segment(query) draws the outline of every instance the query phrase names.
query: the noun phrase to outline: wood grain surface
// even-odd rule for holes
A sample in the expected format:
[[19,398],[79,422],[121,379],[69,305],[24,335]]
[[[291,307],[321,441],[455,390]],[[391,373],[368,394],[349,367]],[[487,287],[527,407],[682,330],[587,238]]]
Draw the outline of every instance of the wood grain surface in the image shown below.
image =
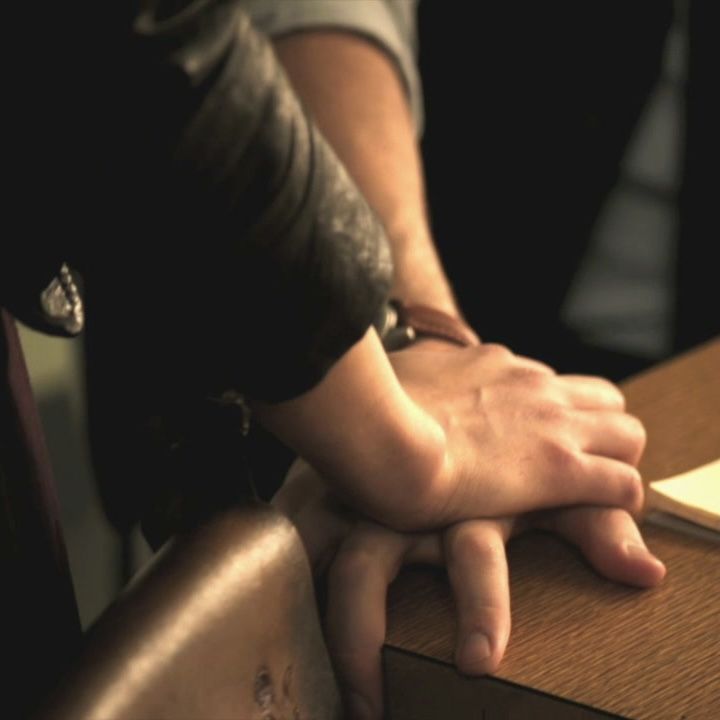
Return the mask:
[[[594,572],[573,548],[546,534],[532,533],[513,540],[509,548],[511,575],[513,628],[507,654],[495,678],[606,712],[640,720],[717,720],[720,716],[720,543],[645,524],[643,530],[648,545],[666,564],[669,572],[661,587],[644,591],[606,581]],[[646,482],[686,470],[720,457],[720,338],[687,354],[628,381],[623,386],[630,410],[645,422],[649,440],[641,468]],[[444,573],[429,569],[413,569],[402,573],[390,590],[387,647],[423,656],[434,663],[452,664],[455,624],[453,602]],[[447,697],[448,708],[452,708],[453,697]]]

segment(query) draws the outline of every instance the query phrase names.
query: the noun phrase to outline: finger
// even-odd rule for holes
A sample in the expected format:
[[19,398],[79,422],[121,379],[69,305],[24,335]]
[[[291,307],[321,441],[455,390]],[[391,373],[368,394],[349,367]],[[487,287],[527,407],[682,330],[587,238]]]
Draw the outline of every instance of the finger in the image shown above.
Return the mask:
[[[636,467],[628,463],[609,457],[579,452],[566,467],[568,476],[565,488],[571,488],[573,492],[569,493],[561,488],[556,493],[563,499],[559,502],[549,502],[544,505],[550,507],[561,505],[595,505],[620,507],[632,513],[639,513],[643,505],[644,492],[641,477]],[[578,473],[580,477],[574,477]]]
[[295,525],[300,534],[313,569],[314,574],[321,574],[325,570],[341,540],[347,535],[355,521],[353,515],[345,508],[329,493],[325,484],[314,470],[302,460],[297,459],[291,467],[283,484],[272,498],[272,504],[286,514]]
[[460,522],[444,533],[445,554],[449,577],[455,599],[458,616],[458,626],[455,656],[456,665],[462,672],[473,675],[492,672],[498,667],[506,648],[509,637],[511,624],[509,584],[505,544],[510,535],[511,529],[510,521],[486,520]]
[[577,416],[577,427],[582,438],[582,450],[589,453],[616,459],[637,466],[646,444],[646,433],[644,427],[639,419],[627,413],[612,411],[580,411]]
[[526,512],[544,508],[549,510],[554,508],[584,505],[618,507],[625,509],[632,513],[639,513],[643,504],[644,492],[641,478],[637,468],[630,464],[613,458],[588,453],[581,450],[568,448],[566,443],[546,446],[546,467],[541,469],[542,475],[548,481],[541,483],[532,483],[526,490],[526,503],[521,507],[512,508],[514,512]]
[[616,508],[576,507],[545,513],[537,519],[537,526],[555,532],[577,546],[595,569],[609,579],[640,587],[656,586],[665,576],[666,570],[662,562],[648,550],[636,522],[626,511]]
[[386,603],[387,589],[399,570],[409,541],[403,536],[370,523],[356,529],[341,546],[331,566],[328,576],[328,593],[326,617],[327,642],[333,657],[350,718],[354,720],[380,719],[382,715],[382,691],[381,652],[386,630]]
[[625,409],[625,400],[624,396],[618,387],[609,381],[598,377],[578,375],[562,375],[557,378],[558,384],[566,395],[569,404],[579,409],[601,409],[621,411]]

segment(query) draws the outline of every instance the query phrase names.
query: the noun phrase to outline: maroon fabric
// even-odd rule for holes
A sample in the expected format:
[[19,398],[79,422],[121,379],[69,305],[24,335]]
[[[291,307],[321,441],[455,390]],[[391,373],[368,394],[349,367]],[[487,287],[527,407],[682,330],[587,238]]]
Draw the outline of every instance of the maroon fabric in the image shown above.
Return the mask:
[[48,454],[13,318],[0,307],[0,538],[3,612],[0,625],[3,666],[3,716],[23,718],[34,703],[40,701],[49,687],[57,681],[64,667],[78,649],[81,631],[60,521],[58,502]]

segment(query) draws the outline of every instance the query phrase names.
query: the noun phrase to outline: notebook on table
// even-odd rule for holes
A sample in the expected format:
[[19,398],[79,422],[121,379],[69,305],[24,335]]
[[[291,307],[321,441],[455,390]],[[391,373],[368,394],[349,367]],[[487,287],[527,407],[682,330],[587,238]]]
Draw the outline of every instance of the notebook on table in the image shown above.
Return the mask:
[[691,532],[720,541],[720,459],[677,475],[650,483],[647,496],[649,513],[646,519],[650,522]]

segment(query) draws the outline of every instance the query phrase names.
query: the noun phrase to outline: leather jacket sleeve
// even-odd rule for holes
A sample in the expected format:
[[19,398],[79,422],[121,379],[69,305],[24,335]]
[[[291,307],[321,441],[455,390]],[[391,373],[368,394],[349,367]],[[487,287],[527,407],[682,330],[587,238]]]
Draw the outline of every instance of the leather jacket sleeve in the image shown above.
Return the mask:
[[113,96],[103,108],[105,126],[112,128],[112,151],[104,171],[112,223],[106,222],[110,249],[78,254],[87,294],[88,327],[113,321],[109,285],[118,274],[125,277],[121,303],[129,331],[141,325],[161,335],[191,336],[201,365],[219,386],[229,384],[252,397],[269,401],[286,399],[312,387],[344,352],[365,333],[388,294],[392,270],[389,249],[381,225],[296,98],[267,41],[254,28],[234,0],[144,0],[132,23],[128,55],[114,70]]

